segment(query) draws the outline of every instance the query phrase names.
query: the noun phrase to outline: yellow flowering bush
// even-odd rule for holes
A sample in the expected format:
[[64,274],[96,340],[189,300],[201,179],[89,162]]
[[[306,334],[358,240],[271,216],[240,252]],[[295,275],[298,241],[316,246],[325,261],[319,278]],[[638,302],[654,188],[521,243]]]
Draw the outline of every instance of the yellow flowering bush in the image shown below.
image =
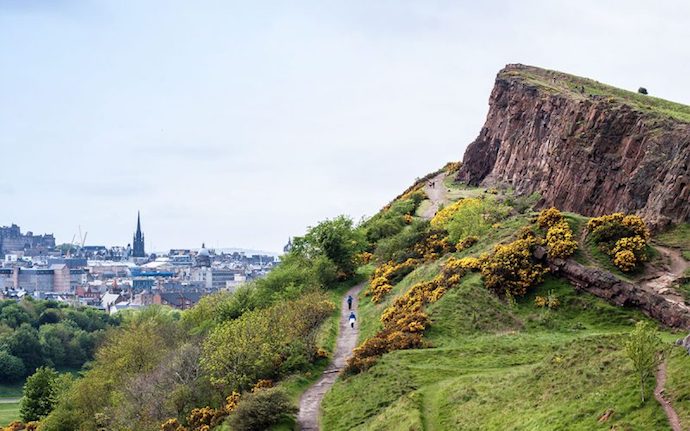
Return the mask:
[[537,223],[541,229],[546,230],[565,220],[562,214],[558,209],[552,207],[547,209],[540,212],[537,219]]
[[492,254],[483,256],[481,264],[481,273],[485,286],[497,295],[517,297],[523,296],[531,286],[541,283],[543,276],[549,270],[540,264],[535,262],[532,256],[532,249],[535,244],[534,239],[518,239],[508,244],[500,244],[495,247]]
[[[255,392],[262,389],[272,388],[274,385],[272,380],[266,379],[260,379],[253,387],[251,392]],[[238,396],[237,401],[239,401],[239,393]]]
[[[572,255],[577,249],[578,244],[574,239],[572,230],[563,215],[558,209],[553,207],[541,211],[537,218],[537,223],[540,228],[546,231],[546,244],[548,251],[549,258],[559,258],[564,259]],[[521,231],[521,237],[525,238],[535,236],[528,227],[526,231]]]
[[436,213],[436,215],[432,218],[431,223],[432,227],[439,228],[443,228],[462,207],[480,207],[482,203],[480,198],[464,198],[466,199],[461,199],[445,207]]
[[613,258],[613,262],[621,271],[626,272],[633,271],[636,267],[638,262],[633,251],[629,250],[622,250],[614,254]]
[[388,292],[392,289],[394,284],[412,271],[419,262],[415,259],[410,258],[401,263],[396,263],[392,261],[386,262],[375,269],[370,282],[368,290],[364,294],[368,296],[372,295],[372,302],[379,303]]
[[465,250],[466,249],[472,246],[478,242],[478,237],[474,236],[468,236],[461,240],[460,242],[456,247],[457,251]]
[[548,250],[548,256],[551,258],[559,258],[564,259],[572,255],[577,249],[578,243],[574,240],[572,230],[566,221],[562,219],[562,221],[550,227],[547,232],[546,237],[546,242]]
[[374,255],[369,252],[365,251],[356,255],[356,260],[360,265],[364,265],[369,263],[372,259]]
[[432,230],[425,236],[424,240],[417,243],[413,246],[413,255],[427,262],[437,259],[447,253],[455,251],[455,249],[452,245],[443,231]]
[[432,280],[418,283],[411,287],[406,293],[399,297],[382,313],[381,320],[383,327],[375,336],[366,340],[354,350],[353,355],[349,360],[345,372],[350,373],[356,373],[371,367],[381,355],[396,350],[418,348],[423,346],[422,333],[430,323],[428,315],[422,310],[426,304],[435,302],[443,296],[447,290],[455,286],[467,271],[478,268],[479,264],[477,258],[467,258],[459,259],[451,257],[444,264],[439,275]]
[[618,267],[621,271],[628,272],[635,270],[640,263],[647,260],[646,249],[650,236],[649,231],[643,219],[635,215],[625,215],[621,212],[593,218],[588,222],[588,231],[601,250],[610,256],[613,260],[613,264]]
[[537,295],[535,298],[535,306],[542,308],[555,309],[560,306],[560,302],[555,294],[550,290],[546,296],[541,296]]

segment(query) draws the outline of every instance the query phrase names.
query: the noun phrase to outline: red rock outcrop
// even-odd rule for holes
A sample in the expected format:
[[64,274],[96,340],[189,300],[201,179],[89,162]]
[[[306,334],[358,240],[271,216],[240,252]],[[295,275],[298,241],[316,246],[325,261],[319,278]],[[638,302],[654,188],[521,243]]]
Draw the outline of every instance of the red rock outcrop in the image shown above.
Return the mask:
[[565,74],[522,65],[508,65],[498,75],[490,99],[490,108],[485,124],[476,140],[467,149],[457,179],[473,185],[510,185],[519,193],[541,193],[543,206],[551,206],[588,215],[599,215],[616,211],[636,213],[644,217],[652,226],[659,227],[671,222],[686,221],[690,215],[690,107],[617,89],[589,80]]
[[547,259],[545,250],[538,246],[534,256],[549,265],[551,272],[565,278],[578,290],[584,291],[606,300],[614,305],[639,308],[643,313],[669,327],[686,330],[690,330],[690,307],[678,299],[676,295],[660,293],[638,284],[629,283],[618,278],[609,272],[595,268],[585,266],[572,259]]

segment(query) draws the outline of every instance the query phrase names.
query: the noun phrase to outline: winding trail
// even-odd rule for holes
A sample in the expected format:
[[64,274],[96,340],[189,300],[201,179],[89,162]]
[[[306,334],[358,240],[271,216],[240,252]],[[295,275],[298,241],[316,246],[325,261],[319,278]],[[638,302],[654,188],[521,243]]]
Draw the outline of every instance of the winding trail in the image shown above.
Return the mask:
[[645,287],[653,290],[659,294],[664,295],[677,297],[678,302],[683,302],[683,298],[670,288],[675,280],[682,276],[687,269],[690,268],[690,263],[683,258],[680,250],[655,244],[654,246],[660,253],[664,257],[666,261],[661,268],[654,268],[640,280],[640,284]]
[[340,321],[335,353],[332,361],[324,372],[319,380],[306,390],[300,399],[298,416],[297,420],[301,430],[319,430],[319,412],[322,399],[335,382],[340,372],[344,368],[356,345],[359,333],[358,322],[353,330],[348,324],[349,311],[347,305],[346,299],[349,294],[354,298],[353,309],[357,314],[358,295],[367,282],[363,282],[351,288],[344,296],[342,302]]
[[672,430],[675,431],[682,431],[679,417],[671,404],[664,396],[664,388],[666,380],[666,362],[664,361],[659,366],[656,376],[656,386],[654,392],[654,396],[664,410]]
[[446,176],[446,172],[441,172],[427,182],[424,187],[424,190],[431,202],[431,206],[424,211],[422,217],[429,220],[434,217],[441,204],[445,203],[446,199],[446,189],[444,182]]

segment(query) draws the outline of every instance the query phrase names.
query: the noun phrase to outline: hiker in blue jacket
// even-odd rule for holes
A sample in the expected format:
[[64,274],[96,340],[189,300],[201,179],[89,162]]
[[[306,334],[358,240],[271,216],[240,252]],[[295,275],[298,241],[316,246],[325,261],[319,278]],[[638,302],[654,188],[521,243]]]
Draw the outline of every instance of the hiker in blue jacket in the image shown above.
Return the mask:
[[348,310],[350,310],[352,309],[353,297],[350,295],[349,294],[347,298]]
[[350,315],[349,316],[349,321],[352,329],[353,327],[354,329],[355,320],[356,322],[356,317],[354,311],[351,311]]

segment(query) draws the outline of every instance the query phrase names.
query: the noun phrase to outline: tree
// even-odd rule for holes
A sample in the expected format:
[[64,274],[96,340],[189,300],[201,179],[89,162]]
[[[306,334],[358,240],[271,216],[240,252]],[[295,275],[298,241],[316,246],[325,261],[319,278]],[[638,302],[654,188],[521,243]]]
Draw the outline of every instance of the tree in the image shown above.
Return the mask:
[[632,361],[634,370],[639,380],[642,402],[645,402],[646,382],[652,375],[663,360],[664,356],[661,352],[662,348],[662,342],[655,327],[650,323],[646,321],[641,321],[636,324],[635,329],[631,332],[625,344],[625,351],[628,358]]
[[0,382],[14,382],[20,380],[25,374],[25,366],[21,359],[5,351],[0,351]]
[[24,395],[20,404],[20,413],[23,421],[27,422],[38,420],[48,415],[52,410],[57,400],[56,382],[58,378],[58,373],[51,368],[41,367],[32,375],[28,378],[24,388]]
[[322,254],[331,260],[336,266],[342,278],[350,277],[353,273],[356,265],[355,256],[363,248],[364,240],[362,232],[354,228],[352,220],[345,216],[340,216],[334,219],[323,221],[314,227],[310,227],[305,236],[295,238],[293,251],[308,258],[313,258]]
[[29,325],[24,323],[17,329],[8,341],[9,348],[11,354],[22,359],[29,374],[45,363],[43,356],[42,347],[39,340],[38,331]]

